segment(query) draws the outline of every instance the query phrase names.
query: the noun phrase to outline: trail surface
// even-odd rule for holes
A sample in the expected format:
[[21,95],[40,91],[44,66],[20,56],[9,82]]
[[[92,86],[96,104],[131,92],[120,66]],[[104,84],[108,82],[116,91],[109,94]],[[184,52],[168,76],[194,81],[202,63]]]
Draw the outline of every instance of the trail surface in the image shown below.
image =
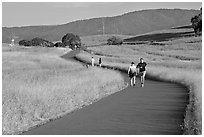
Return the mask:
[[[188,94],[186,88],[180,85],[176,84],[158,81],[146,80],[145,87],[141,88],[139,83],[139,79],[137,79],[137,83],[135,87],[128,87],[121,91],[100,100],[99,101],[65,116],[61,118],[24,133],[24,134],[51,135],[61,135],[65,134],[67,135],[71,134],[84,135],[127,135],[140,135],[144,134],[147,135],[159,134],[168,135],[183,134],[180,125],[182,124],[184,117],[185,109],[188,102]],[[73,57],[77,52],[72,52],[64,56],[64,58],[69,59]],[[127,82],[129,81],[127,76],[122,73],[122,74]]]

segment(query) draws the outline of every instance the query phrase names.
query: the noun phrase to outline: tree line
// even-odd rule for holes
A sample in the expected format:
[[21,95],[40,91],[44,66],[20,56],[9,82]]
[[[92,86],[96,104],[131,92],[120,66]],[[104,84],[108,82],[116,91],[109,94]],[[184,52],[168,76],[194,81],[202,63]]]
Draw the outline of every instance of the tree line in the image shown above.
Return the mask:
[[[24,46],[28,46],[26,47],[33,46],[50,47],[68,47],[72,49],[79,49],[83,47],[84,47],[79,36],[72,33],[67,33],[67,34],[63,36],[61,41],[60,42],[56,42],[55,44],[52,42],[37,37],[32,39],[33,40],[23,40],[19,41],[19,45]],[[118,37],[113,36],[111,37],[107,40],[107,44],[110,45],[121,45],[123,43],[123,39],[122,39]]]
[[56,42],[55,44],[52,42],[37,37],[32,39],[33,40],[23,40],[19,41],[19,45],[26,46],[34,46],[49,47],[68,47],[72,49],[81,48],[82,44],[81,45],[81,40],[79,36],[72,33],[67,33],[67,34],[63,36],[61,42]]

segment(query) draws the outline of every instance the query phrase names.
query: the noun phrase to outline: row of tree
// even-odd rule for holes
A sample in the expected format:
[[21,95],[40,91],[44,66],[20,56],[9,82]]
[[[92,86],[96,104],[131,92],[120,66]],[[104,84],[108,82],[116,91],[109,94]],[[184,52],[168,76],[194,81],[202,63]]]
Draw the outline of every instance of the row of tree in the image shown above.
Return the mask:
[[[82,46],[80,37],[77,35],[72,34],[74,33],[67,33],[67,34],[63,36],[61,42],[56,42],[55,44],[51,42],[38,37],[34,38],[31,40],[23,40],[19,41],[19,45],[26,46],[33,46],[50,47],[68,47],[72,49],[74,49],[81,48]],[[107,41],[107,44],[110,45],[121,45],[123,43],[123,39],[120,38],[115,36],[110,37]]]
[[55,43],[55,44],[49,41],[45,40],[41,38],[35,38],[31,40],[23,40],[19,41],[19,45],[28,46],[34,46],[49,47],[68,47],[72,49],[81,48],[81,46],[82,46],[80,37],[77,35],[72,34],[74,33],[67,33],[67,34],[63,36],[61,42],[59,42]]

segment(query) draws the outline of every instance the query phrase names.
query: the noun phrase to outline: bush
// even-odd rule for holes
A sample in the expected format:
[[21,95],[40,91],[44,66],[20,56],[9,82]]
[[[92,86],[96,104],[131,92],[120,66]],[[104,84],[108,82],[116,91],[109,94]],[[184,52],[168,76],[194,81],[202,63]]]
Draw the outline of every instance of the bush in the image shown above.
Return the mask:
[[41,38],[35,38],[31,40],[32,46],[36,46],[49,47],[54,47],[54,44],[53,43],[48,41]]
[[87,46],[85,44],[81,44],[81,45],[80,49],[85,50],[87,49]]
[[54,47],[54,44],[53,43],[48,41],[41,38],[35,38],[30,41],[28,40],[23,40],[19,41],[19,45],[28,46],[35,46],[50,47]]
[[65,46],[62,42],[58,42],[54,44],[54,47],[65,47]]
[[114,37],[112,37],[107,40],[107,44],[110,45],[121,45],[123,43],[123,39],[122,39],[118,37],[112,36]]
[[69,48],[74,49],[76,48],[74,47],[79,48],[81,47],[81,40],[79,36],[77,35],[75,35],[71,33],[67,33],[67,34],[63,36],[62,40],[62,44],[66,45],[64,46],[69,46]]
[[32,46],[32,45],[31,41],[25,40],[21,40],[20,42],[19,40],[19,45],[26,46]]

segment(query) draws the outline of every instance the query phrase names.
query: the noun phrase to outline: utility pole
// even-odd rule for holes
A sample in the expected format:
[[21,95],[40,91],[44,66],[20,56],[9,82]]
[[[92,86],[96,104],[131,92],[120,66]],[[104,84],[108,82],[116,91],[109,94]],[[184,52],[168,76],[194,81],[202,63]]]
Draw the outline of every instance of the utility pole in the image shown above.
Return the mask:
[[115,22],[114,23],[114,33],[116,33],[116,29]]
[[117,35],[119,33],[118,30],[118,24],[117,26],[115,21],[114,23],[114,31]]
[[102,27],[103,31],[103,36],[105,33],[105,26],[104,21],[104,17],[102,17],[102,23],[103,29]]

